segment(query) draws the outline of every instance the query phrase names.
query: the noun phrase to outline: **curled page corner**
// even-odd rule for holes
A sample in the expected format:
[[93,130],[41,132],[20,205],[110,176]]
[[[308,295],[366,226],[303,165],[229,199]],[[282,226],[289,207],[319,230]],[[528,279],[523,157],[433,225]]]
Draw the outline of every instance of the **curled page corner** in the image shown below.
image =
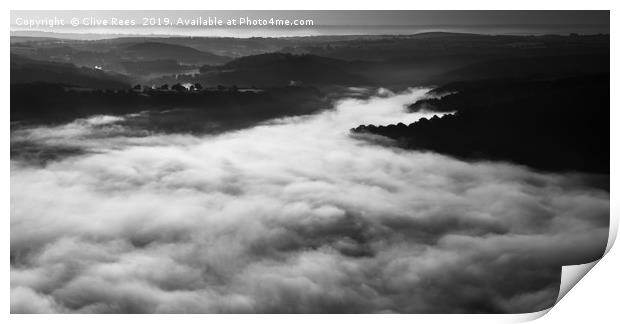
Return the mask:
[[614,215],[611,215],[610,218],[609,230],[609,234],[606,249],[604,253],[603,257],[608,253],[615,242],[617,235],[620,217],[614,217]]
[[521,314],[518,318],[515,318],[517,323],[529,322],[538,319],[542,317],[550,311],[552,307],[548,308],[540,311],[528,313]]
[[562,269],[561,281],[559,293],[555,304],[557,304],[578,282],[601,260],[599,259],[592,262],[576,265],[571,265],[563,266]]
[[610,218],[609,234],[605,251],[602,257],[592,262],[576,265],[567,265],[562,267],[561,283],[559,293],[555,303],[556,304],[591,270],[610,250],[616,240],[618,228],[618,220],[619,218],[612,215]]
[[529,322],[540,318],[547,314],[551,309],[557,305],[562,298],[605,256],[614,244],[617,237],[618,225],[618,217],[613,217],[613,214],[610,218],[609,235],[605,251],[602,257],[589,263],[574,265],[567,265],[562,267],[561,281],[558,296],[553,306],[540,311],[529,313],[520,314],[520,316],[513,318],[518,322]]
[[560,287],[558,296],[553,306],[543,310],[535,312],[522,314],[515,318],[516,322],[529,322],[540,318],[547,314],[586,274],[601,260],[599,259],[592,262],[583,264],[562,266],[562,270]]
[[[562,267],[561,282],[558,296],[554,305],[555,306],[589,271],[608,253],[615,242],[617,236],[618,226],[618,217],[610,217],[609,235],[605,251],[602,257],[589,263],[574,265],[567,265]],[[553,306],[547,310],[548,312]]]

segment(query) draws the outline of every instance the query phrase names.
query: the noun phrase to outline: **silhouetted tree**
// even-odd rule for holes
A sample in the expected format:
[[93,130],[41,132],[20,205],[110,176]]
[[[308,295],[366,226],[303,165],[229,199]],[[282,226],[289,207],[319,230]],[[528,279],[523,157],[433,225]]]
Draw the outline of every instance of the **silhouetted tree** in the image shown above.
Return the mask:
[[178,92],[182,92],[187,91],[187,88],[186,88],[182,85],[179,83],[176,84],[171,87],[171,89],[176,91]]
[[159,89],[164,90],[168,90],[169,88],[168,84],[166,84],[162,85]]
[[195,89],[199,91],[203,89],[202,85],[199,83],[195,83],[194,85]]

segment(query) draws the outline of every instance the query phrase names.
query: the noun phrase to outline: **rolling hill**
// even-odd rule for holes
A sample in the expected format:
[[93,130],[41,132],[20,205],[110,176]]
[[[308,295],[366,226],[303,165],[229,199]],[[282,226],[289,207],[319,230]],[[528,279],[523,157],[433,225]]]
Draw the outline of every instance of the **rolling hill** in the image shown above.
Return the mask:
[[68,63],[49,62],[33,60],[16,55],[11,55],[10,70],[10,76],[11,84],[26,83],[54,83],[69,86],[102,89],[124,89],[130,86],[129,80],[123,75],[107,73],[99,70],[76,66]]
[[122,47],[118,50],[121,56],[126,59],[151,61],[157,60],[176,59],[179,63],[192,64],[221,64],[230,60],[229,58],[198,50],[191,47],[179,45],[157,42],[141,42]]
[[281,86],[293,83],[298,84],[321,85],[327,84],[352,85],[371,84],[372,82],[356,73],[353,65],[349,62],[312,55],[297,55],[282,53],[270,53],[243,57],[232,61],[220,66],[205,66],[201,68],[201,74],[197,77],[201,83],[211,85],[217,84],[247,86]]

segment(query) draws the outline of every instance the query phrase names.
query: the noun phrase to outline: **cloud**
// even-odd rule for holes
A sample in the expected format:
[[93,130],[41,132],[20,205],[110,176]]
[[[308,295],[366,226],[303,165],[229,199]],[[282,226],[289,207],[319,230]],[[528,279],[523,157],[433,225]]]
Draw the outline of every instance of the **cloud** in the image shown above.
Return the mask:
[[78,121],[64,126],[24,128],[11,134],[14,142],[52,146],[61,143],[83,151],[42,165],[15,158],[11,163],[11,312],[135,312],[139,313],[232,312],[531,312],[552,305],[558,292],[561,265],[587,262],[601,255],[606,244],[609,212],[609,192],[586,186],[588,175],[566,174],[544,174],[506,163],[466,162],[433,153],[402,150],[396,147],[375,145],[350,137],[347,130],[360,124],[409,123],[429,113],[405,113],[405,105],[424,96],[425,89],[415,89],[399,94],[383,93],[368,100],[343,100],[332,110],[309,116],[285,118],[246,129],[213,136],[135,134],[122,118],[97,117],[95,122]]

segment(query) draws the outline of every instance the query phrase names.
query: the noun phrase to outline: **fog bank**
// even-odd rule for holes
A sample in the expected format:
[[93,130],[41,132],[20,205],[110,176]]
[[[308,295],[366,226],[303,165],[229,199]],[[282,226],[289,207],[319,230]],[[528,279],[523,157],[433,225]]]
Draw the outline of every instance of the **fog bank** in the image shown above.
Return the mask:
[[364,124],[410,123],[431,113],[407,113],[404,106],[424,96],[426,89],[413,89],[396,95],[386,91],[368,100],[342,100],[334,109],[314,115],[281,119],[246,129],[214,136],[148,133],[132,129],[131,116],[99,116],[63,125],[17,129],[11,133],[12,144],[75,149],[75,153],[40,165],[21,159],[11,160],[11,312],[49,312],[108,313],[123,312],[183,313],[188,312],[423,312],[532,312],[551,306],[558,294],[561,265],[587,262],[603,254],[608,233],[609,193],[587,186],[587,175],[538,173],[509,163],[466,162],[442,155],[374,144],[349,136],[349,128]]

